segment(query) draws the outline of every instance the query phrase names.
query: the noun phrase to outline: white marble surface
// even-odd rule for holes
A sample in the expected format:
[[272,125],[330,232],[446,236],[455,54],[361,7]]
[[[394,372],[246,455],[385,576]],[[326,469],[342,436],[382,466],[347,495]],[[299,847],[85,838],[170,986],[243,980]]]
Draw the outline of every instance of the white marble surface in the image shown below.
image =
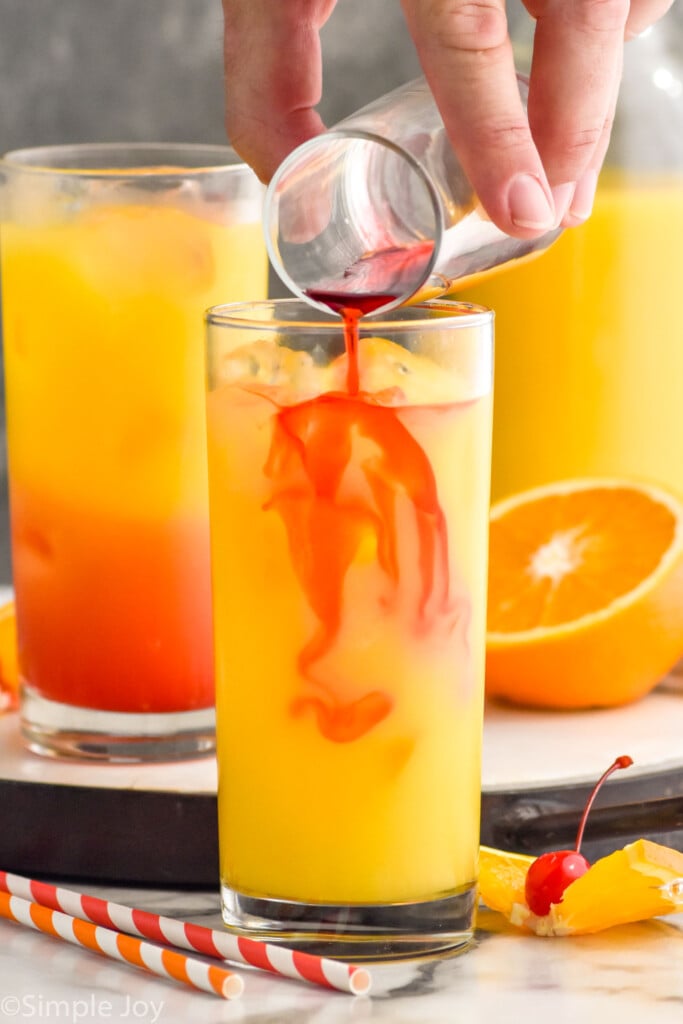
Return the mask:
[[[162,1024],[241,1022],[248,1024],[379,1024],[514,1024],[546,1022],[557,1024],[679,1024],[683,1019],[683,915],[611,930],[600,935],[569,939],[526,938],[489,912],[482,912],[476,946],[461,957],[372,967],[374,987],[370,997],[356,998],[244,969],[245,991],[241,998],[229,1003],[153,977],[5,921],[0,921],[0,1021],[94,1022],[158,1022]],[[216,894],[175,893],[89,888],[89,891],[159,912],[220,927]]]

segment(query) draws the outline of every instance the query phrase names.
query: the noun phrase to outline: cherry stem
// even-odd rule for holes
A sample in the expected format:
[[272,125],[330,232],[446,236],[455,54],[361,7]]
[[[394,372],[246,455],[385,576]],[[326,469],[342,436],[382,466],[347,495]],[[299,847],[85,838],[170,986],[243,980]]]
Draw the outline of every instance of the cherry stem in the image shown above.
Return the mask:
[[630,767],[633,763],[633,759],[627,755],[617,757],[610,767],[602,775],[593,788],[586,803],[578,829],[575,846],[575,851],[580,853],[580,848],[583,838],[584,831],[589,812],[598,793],[603,784],[612,774],[618,770]]

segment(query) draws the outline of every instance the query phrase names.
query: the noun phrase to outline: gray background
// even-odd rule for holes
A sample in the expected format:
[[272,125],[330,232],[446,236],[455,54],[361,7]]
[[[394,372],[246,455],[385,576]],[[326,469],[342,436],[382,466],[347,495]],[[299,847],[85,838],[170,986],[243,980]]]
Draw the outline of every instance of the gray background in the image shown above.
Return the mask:
[[[222,10],[218,0],[0,0],[0,150],[4,152],[17,147],[87,141],[157,141],[224,142],[222,62]],[[330,124],[390,88],[417,75],[420,69],[402,19],[398,0],[341,0],[323,31],[325,81],[321,114]],[[0,582],[10,579],[4,449],[4,412],[0,418]]]
[[[2,105],[2,150],[25,145],[108,140],[224,142],[222,79],[222,11],[218,0],[0,0],[0,101]],[[325,61],[325,95],[320,110],[329,123],[352,111],[361,103],[420,72],[404,25],[398,0],[341,0],[322,32]]]

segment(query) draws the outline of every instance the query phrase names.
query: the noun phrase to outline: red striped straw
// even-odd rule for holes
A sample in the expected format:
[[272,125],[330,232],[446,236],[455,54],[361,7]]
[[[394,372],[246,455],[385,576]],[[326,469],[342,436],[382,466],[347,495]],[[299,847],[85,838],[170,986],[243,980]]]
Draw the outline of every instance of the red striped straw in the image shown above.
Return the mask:
[[175,950],[164,949],[126,934],[122,934],[70,915],[9,894],[3,891],[0,895],[0,916],[105,956],[136,966],[163,978],[180,981],[194,988],[228,999],[236,998],[242,993],[244,986],[242,978],[232,972],[185,955]]
[[200,953],[206,956],[248,965],[277,975],[304,981],[355,995],[366,995],[371,989],[371,975],[366,968],[290,949],[260,940],[247,938],[162,916],[17,875],[0,871],[0,890],[37,903],[44,907],[83,918],[107,928]]

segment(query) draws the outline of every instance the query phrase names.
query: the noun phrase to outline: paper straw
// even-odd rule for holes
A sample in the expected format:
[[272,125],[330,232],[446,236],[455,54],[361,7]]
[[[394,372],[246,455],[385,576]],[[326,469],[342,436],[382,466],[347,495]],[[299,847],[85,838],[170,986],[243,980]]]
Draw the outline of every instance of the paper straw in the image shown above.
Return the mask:
[[371,975],[366,968],[294,950],[261,940],[235,936],[203,926],[166,917],[14,874],[0,871],[0,890],[52,909],[83,918],[107,928],[200,953],[206,956],[248,965],[275,974],[356,995],[366,995],[371,989]]
[[237,998],[242,993],[244,986],[242,978],[232,972],[187,956],[175,950],[164,949],[126,934],[122,934],[67,914],[9,894],[3,891],[0,895],[0,916],[108,957],[136,966],[165,979],[174,979],[193,987],[227,999]]

